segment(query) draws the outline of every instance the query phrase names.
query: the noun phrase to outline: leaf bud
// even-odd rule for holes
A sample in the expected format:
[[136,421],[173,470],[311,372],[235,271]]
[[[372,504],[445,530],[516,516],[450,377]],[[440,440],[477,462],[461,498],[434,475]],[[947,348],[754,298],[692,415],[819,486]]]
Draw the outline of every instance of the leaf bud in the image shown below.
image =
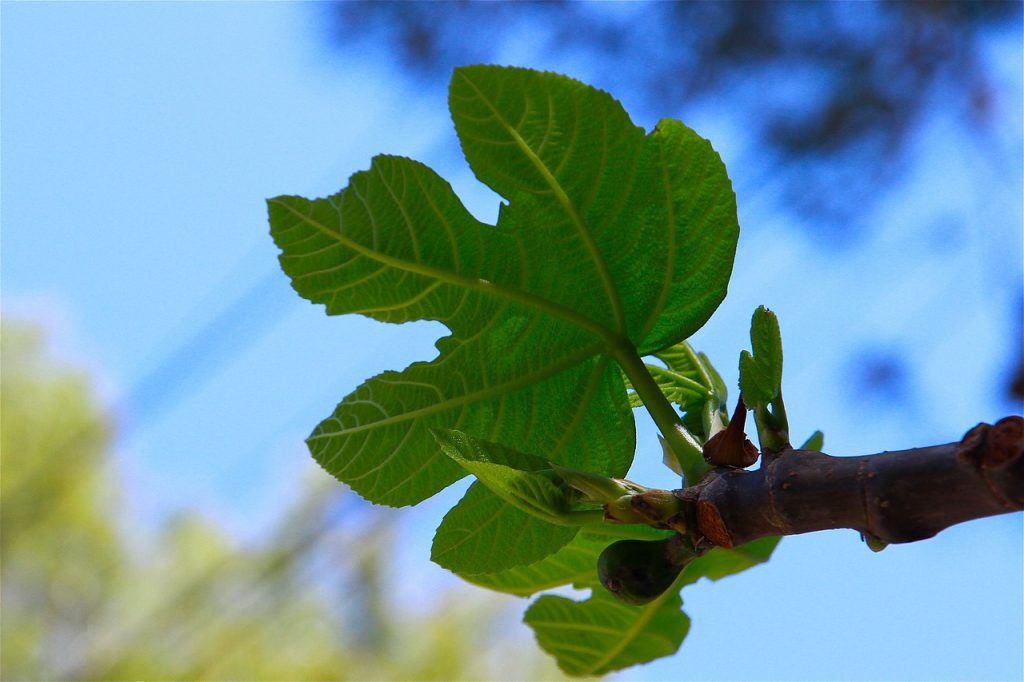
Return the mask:
[[758,450],[746,436],[744,428],[746,417],[746,408],[742,396],[738,401],[733,417],[725,429],[712,436],[705,444],[703,448],[703,454],[706,461],[713,466],[726,466],[738,468],[747,468],[756,462],[759,456]]
[[670,527],[680,532],[685,532],[684,507],[684,502],[670,491],[664,490],[650,490],[632,496],[631,501],[632,510],[644,519],[645,524],[660,527]]
[[632,503],[633,495],[624,495],[614,500],[604,504],[604,520],[607,522],[627,524],[646,524],[648,522],[644,516],[635,510]]
[[561,466],[554,463],[550,464],[555,473],[570,486],[584,495],[587,500],[596,503],[608,503],[614,501],[623,496],[646,491],[646,487],[621,479],[617,479]]

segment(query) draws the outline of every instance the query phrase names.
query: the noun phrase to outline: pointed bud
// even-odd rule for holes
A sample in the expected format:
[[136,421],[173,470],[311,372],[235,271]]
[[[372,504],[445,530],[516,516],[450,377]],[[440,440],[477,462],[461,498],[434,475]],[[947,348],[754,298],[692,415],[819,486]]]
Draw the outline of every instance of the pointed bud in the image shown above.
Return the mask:
[[758,450],[746,436],[744,428],[746,416],[746,407],[741,397],[738,401],[733,417],[725,429],[712,436],[704,445],[703,454],[706,461],[713,466],[726,466],[738,468],[747,468],[756,462],[759,456]]

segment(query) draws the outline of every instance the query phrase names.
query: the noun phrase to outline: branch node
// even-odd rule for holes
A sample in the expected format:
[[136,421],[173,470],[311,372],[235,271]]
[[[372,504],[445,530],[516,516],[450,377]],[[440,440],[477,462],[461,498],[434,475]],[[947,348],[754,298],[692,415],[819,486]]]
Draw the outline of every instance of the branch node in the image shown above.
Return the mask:
[[1024,454],[1024,418],[1017,416],[1010,416],[999,420],[995,425],[980,423],[966,433],[957,448],[957,455],[961,460],[971,462],[977,469],[998,469],[1007,465]]
[[704,536],[716,545],[728,548],[733,548],[732,539],[720,514],[714,504],[706,501],[699,501],[697,507],[698,527]]
[[745,468],[755,464],[759,456],[758,450],[746,436],[744,428],[746,417],[746,407],[741,396],[738,400],[737,405],[731,420],[724,430],[720,431],[707,440],[703,448],[704,459],[713,466],[718,467]]
[[1001,472],[1009,470],[1015,463],[1019,468],[1024,460],[1024,418],[1017,416],[1009,416],[999,420],[994,426],[982,422],[967,432],[957,447],[956,455],[959,461],[970,464],[978,473],[988,487],[995,499],[1007,509],[1018,510],[1024,502],[1024,496],[1020,491],[1022,486],[1018,484],[1015,492],[1000,485],[997,481]]

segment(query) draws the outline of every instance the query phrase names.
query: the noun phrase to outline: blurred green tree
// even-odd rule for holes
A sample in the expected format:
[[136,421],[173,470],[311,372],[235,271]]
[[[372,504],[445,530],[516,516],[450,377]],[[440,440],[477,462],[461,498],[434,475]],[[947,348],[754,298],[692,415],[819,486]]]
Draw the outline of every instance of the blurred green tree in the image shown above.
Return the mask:
[[56,367],[42,352],[42,331],[5,323],[2,328],[3,369],[0,384],[0,455],[3,461],[0,482],[0,567],[2,574],[2,668],[5,679],[57,673],[61,660],[80,654],[84,633],[109,600],[121,575],[125,553],[112,522],[115,501],[105,458],[112,426],[97,406],[84,373]]
[[311,482],[307,494],[281,518],[274,532],[254,546],[244,546],[197,513],[184,513],[166,523],[154,538],[135,537],[118,525],[118,480],[109,457],[114,426],[97,402],[86,373],[59,363],[46,351],[45,336],[39,328],[7,323],[2,326],[0,525],[0,601],[3,609],[0,675],[4,679],[404,679],[563,678],[553,663],[534,647],[518,646],[516,657],[495,655],[529,633],[511,628],[518,616],[509,599],[458,586],[444,589],[435,606],[399,608],[389,570],[396,515],[384,517],[328,481]]

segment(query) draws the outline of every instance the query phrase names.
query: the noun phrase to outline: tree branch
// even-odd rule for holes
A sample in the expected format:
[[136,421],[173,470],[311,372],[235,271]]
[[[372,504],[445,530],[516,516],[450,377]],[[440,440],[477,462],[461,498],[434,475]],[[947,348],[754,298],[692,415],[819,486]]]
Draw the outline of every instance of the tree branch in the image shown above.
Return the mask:
[[969,520],[1024,510],[1024,418],[1012,415],[992,425],[979,424],[958,443],[854,457],[836,457],[808,450],[786,450],[754,471],[724,468],[713,469],[699,484],[674,492],[695,510],[696,531],[717,546],[735,547],[764,536],[789,535],[848,527],[887,544],[904,543],[930,538],[945,528]]

